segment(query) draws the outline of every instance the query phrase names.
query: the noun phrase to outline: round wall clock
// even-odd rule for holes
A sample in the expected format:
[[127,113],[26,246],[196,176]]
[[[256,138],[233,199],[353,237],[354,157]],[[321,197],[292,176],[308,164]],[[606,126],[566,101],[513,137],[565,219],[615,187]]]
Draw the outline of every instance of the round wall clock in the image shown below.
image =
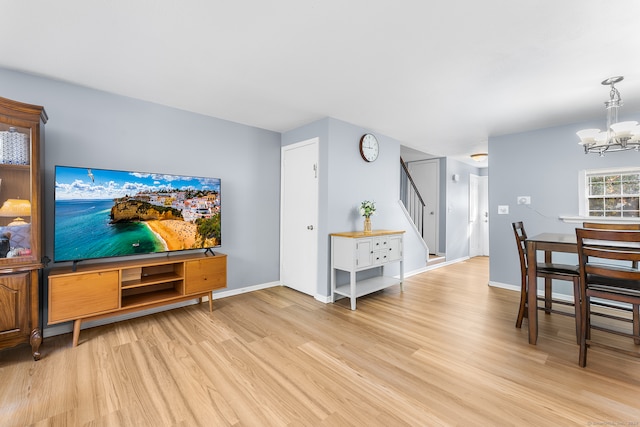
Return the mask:
[[379,145],[376,137],[372,134],[365,134],[361,137],[359,146],[361,155],[364,160],[368,162],[372,162],[376,160],[378,156],[379,152]]

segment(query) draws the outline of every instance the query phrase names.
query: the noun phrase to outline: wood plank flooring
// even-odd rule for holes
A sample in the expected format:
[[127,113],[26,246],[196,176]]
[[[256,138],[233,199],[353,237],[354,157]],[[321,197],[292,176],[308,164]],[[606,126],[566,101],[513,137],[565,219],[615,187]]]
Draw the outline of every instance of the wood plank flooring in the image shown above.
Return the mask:
[[413,426],[640,425],[640,363],[638,359],[595,348],[589,351],[587,368],[579,368],[573,318],[540,313],[540,335],[537,346],[528,345],[526,321],[521,330],[514,327],[519,295],[515,292],[488,287],[488,258],[476,258],[406,279],[404,293],[396,286],[358,300],[356,312],[350,310],[346,299],[327,305],[283,286],[216,300],[212,314],[205,303],[82,331],[78,348],[71,347],[71,334],[44,339],[42,360],[34,363],[26,346],[0,352],[0,426]]

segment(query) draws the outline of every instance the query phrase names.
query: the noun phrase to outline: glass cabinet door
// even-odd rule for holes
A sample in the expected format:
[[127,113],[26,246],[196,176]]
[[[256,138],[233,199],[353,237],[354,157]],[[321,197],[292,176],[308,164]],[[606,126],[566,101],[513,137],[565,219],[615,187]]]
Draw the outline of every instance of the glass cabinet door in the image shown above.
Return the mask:
[[0,268],[13,267],[41,263],[40,202],[40,138],[41,124],[47,119],[44,111],[28,104],[20,104],[15,112],[7,111],[0,102]]
[[31,224],[31,163],[29,155],[31,151],[31,146],[30,128],[25,128],[0,124],[0,258],[6,259],[31,257],[31,249],[34,245],[32,241]]

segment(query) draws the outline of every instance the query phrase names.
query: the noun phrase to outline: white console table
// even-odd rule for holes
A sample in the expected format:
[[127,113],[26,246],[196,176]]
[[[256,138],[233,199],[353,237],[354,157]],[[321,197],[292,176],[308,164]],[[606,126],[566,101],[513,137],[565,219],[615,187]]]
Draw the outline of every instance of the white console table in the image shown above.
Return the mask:
[[[350,298],[351,309],[355,311],[357,298],[386,288],[393,285],[399,284],[402,292],[402,286],[404,273],[403,268],[403,235],[406,231],[382,230],[375,230],[369,233],[359,232],[344,232],[331,234],[331,278],[332,302],[336,301],[336,295],[341,295]],[[367,270],[374,268],[382,268],[381,275],[358,281],[356,281],[356,272]],[[400,271],[399,279],[384,275],[384,266],[391,263],[399,263]],[[350,273],[350,283],[337,287],[336,279],[337,270],[342,270]]]

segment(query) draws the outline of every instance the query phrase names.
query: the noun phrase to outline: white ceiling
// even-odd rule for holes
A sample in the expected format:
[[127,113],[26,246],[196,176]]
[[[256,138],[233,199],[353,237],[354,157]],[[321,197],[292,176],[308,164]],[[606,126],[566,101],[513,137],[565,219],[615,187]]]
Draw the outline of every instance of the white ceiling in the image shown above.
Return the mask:
[[634,0],[320,0],[92,0],[0,0],[0,67],[27,72],[283,133],[328,115],[397,139],[408,147],[436,155],[446,155],[466,161],[470,153],[487,150],[487,137],[591,119],[605,119],[603,103],[608,97],[608,89],[599,83],[609,76],[624,75],[626,79],[617,86],[626,102],[623,111],[640,111],[640,1]]

